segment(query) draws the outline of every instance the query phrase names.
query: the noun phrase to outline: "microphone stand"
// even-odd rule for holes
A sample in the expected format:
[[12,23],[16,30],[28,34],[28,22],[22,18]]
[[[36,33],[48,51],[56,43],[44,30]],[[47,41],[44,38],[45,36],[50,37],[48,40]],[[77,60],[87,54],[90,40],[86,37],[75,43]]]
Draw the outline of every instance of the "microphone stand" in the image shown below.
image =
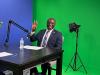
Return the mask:
[[13,20],[9,20],[8,25],[7,35],[4,45],[6,47],[8,47],[9,38],[10,34],[10,30],[12,23],[14,25],[25,32],[29,34],[31,33],[26,29],[18,24],[14,21]]

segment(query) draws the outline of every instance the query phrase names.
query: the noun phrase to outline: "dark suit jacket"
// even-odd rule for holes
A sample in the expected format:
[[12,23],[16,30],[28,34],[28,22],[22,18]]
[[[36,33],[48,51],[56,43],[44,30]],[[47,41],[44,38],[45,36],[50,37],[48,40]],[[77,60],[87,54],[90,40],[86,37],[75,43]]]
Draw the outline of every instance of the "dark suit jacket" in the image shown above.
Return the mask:
[[[61,32],[57,31],[58,30],[53,30],[49,38],[47,43],[47,47],[51,48],[55,48],[60,49],[62,48],[62,36]],[[37,40],[38,41],[37,44],[39,47],[41,45],[42,39],[45,33],[46,29],[42,30],[41,29],[38,33],[31,36],[30,39],[32,42]]]

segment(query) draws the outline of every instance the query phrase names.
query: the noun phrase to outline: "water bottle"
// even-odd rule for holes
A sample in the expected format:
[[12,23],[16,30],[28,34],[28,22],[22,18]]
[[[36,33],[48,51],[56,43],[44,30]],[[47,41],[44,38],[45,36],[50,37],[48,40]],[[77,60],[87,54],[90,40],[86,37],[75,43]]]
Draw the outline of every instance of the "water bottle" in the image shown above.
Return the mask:
[[20,40],[20,49],[23,49],[24,47],[24,41],[22,37]]

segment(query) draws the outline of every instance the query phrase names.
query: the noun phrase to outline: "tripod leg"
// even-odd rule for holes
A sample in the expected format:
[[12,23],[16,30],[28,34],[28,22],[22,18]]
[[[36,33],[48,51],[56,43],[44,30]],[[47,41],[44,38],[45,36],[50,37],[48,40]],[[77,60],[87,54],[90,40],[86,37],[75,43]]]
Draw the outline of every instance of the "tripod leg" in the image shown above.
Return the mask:
[[76,63],[77,59],[77,53],[75,53],[74,64],[73,62],[74,71],[76,71],[76,70],[77,66],[76,68],[77,62]]
[[71,65],[72,61],[74,58],[74,56],[73,56],[70,61],[67,68],[66,67],[65,73],[67,71],[70,66],[71,66],[72,70],[73,68]]
[[80,57],[79,58],[79,54],[78,57],[86,73],[87,75],[87,70],[85,68],[85,66],[84,66],[82,61]]

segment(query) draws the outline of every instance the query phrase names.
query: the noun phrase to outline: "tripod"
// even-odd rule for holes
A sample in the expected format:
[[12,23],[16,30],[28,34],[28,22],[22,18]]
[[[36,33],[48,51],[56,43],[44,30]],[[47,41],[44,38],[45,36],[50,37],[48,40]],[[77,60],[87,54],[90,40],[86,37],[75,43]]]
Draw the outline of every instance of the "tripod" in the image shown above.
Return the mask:
[[[78,53],[78,33],[79,29],[77,27],[76,32],[76,51],[74,55],[69,63],[69,64],[65,72],[67,71],[70,66],[73,70],[73,71],[77,71],[79,68],[83,67],[87,75],[87,70],[85,68],[85,66],[84,66],[82,61]],[[78,68],[77,66],[77,60],[78,58],[81,64]],[[73,64],[71,64],[72,62],[73,59]]]

